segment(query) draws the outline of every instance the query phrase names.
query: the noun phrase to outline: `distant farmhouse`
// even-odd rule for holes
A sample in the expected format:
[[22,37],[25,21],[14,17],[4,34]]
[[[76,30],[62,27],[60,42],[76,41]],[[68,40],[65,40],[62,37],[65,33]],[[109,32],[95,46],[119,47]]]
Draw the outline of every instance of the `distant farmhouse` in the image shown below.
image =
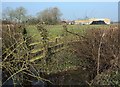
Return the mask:
[[61,24],[65,23],[69,25],[74,25],[75,23],[75,21],[64,20],[60,22],[63,23]]
[[106,18],[101,19],[93,18],[89,18],[91,19],[79,20],[75,20],[75,24],[88,25],[90,25],[97,24],[95,25],[100,24],[110,24],[111,20],[110,22],[110,19]]

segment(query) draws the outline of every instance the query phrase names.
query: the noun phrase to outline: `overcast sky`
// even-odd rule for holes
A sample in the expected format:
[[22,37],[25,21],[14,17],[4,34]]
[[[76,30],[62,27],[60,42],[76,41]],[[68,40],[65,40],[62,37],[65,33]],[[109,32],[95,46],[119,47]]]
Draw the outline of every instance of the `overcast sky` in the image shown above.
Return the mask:
[[85,18],[87,16],[90,18],[109,18],[113,21],[117,21],[118,19],[118,3],[116,2],[3,2],[2,5],[2,9],[5,9],[7,7],[13,8],[14,9],[21,6],[27,9],[29,15],[31,15],[35,16],[37,12],[38,12],[50,7],[58,7],[63,15],[62,16],[63,19],[74,20],[78,19],[79,18]]

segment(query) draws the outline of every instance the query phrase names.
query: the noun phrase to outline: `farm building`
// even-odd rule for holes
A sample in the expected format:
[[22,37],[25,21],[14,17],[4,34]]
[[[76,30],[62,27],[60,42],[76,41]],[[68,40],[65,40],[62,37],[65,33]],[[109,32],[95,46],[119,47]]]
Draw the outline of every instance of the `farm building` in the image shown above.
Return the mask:
[[87,19],[83,20],[75,20],[75,24],[79,24],[84,25],[85,24],[89,24],[89,20]]
[[110,19],[106,18],[101,19],[93,18],[89,18],[91,19],[79,20],[75,20],[75,24],[87,25],[90,24],[88,25],[97,24],[110,24]]
[[63,24],[65,23],[69,25],[74,25],[75,23],[75,21],[64,20],[60,22]]

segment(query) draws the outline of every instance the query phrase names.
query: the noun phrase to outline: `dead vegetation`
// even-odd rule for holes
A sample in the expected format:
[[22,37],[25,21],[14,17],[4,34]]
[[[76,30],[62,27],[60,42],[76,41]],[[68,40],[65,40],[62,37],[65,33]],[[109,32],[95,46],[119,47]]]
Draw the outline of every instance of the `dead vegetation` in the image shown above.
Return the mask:
[[[78,57],[84,59],[84,60],[89,58],[90,62],[94,65],[92,66],[91,67],[94,72],[94,76],[90,83],[90,84],[94,84],[93,83],[97,85],[116,85],[120,84],[119,80],[117,78],[117,80],[113,78],[111,82],[107,82],[105,83],[101,82],[104,81],[104,82],[111,78],[113,77],[111,77],[104,79],[104,76],[101,75],[103,74],[107,75],[106,76],[113,73],[112,72],[112,71],[117,72],[118,72],[118,69],[120,69],[120,65],[119,67],[120,61],[119,62],[120,54],[120,50],[119,35],[118,37],[119,33],[118,27],[114,29],[113,27],[109,29],[104,30],[106,29],[93,29],[87,30],[85,35],[81,39],[81,40],[73,45],[74,51],[78,56]],[[94,81],[96,80],[99,82],[95,83]],[[113,80],[117,81],[117,84],[113,82],[115,81]],[[120,74],[120,73],[117,73],[117,75]],[[102,79],[104,80],[99,80]],[[89,68],[89,65],[88,66]],[[109,73],[106,73],[107,72]],[[95,77],[95,80],[94,79]]]
[[[83,35],[77,35],[78,36],[80,40],[76,42],[69,44],[70,48],[62,51],[58,53],[51,57],[51,61],[46,65],[40,61],[37,62],[39,66],[38,68],[36,62],[30,62],[29,61],[32,57],[31,53],[30,55],[30,50],[31,50],[28,45],[31,39],[31,38],[26,36],[25,27],[26,26],[20,25],[11,26],[9,25],[3,25],[2,36],[3,40],[2,44],[3,44],[2,48],[3,50],[2,57],[3,81],[3,85],[8,83],[6,82],[12,79],[14,86],[19,85],[24,86],[28,84],[32,84],[32,79],[34,79],[38,81],[45,81],[50,82],[51,80],[55,84],[65,85],[63,84],[72,85],[76,85],[74,84],[81,85],[86,85],[86,84],[90,86],[93,85],[120,85],[119,78],[120,73],[118,72],[120,68],[120,61],[119,63],[120,53],[119,32],[118,28],[114,27],[110,27],[110,29],[101,29],[103,28],[97,29],[87,29]],[[47,71],[48,68],[48,72],[49,71],[53,69],[60,71],[59,73],[51,73],[45,76],[45,78],[50,79],[48,80],[41,78],[42,75],[40,70],[44,69],[43,70]],[[68,67],[72,67],[74,64],[75,68],[66,69],[66,65]],[[66,31],[66,33],[68,33],[76,35],[75,33],[69,32],[71,31]],[[47,38],[45,39],[46,41],[44,42],[44,37],[43,39],[43,43],[46,44]],[[77,80],[79,82],[74,82]],[[82,76],[86,76],[87,77],[82,77]],[[69,71],[65,71],[65,69],[67,70]],[[43,28],[38,27],[41,29]],[[63,68],[62,69],[62,70],[59,69]],[[73,69],[72,71],[70,70]],[[66,81],[65,83],[63,82]]]

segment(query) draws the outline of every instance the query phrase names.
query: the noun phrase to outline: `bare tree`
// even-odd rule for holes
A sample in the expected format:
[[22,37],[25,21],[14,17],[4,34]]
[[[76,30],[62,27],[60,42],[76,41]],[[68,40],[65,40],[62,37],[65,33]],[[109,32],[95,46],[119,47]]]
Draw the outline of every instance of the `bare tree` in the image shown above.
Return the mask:
[[27,10],[23,7],[18,7],[20,8],[16,8],[15,13],[16,11],[16,18],[17,18],[19,22],[25,21],[26,17]]
[[7,7],[8,8],[4,9],[2,14],[3,20],[7,20],[12,22],[15,21],[22,22],[27,20],[27,15],[26,17],[27,10],[23,7],[19,7],[15,9],[14,9]]
[[60,11],[57,7],[53,7],[55,8],[48,8],[44,10],[43,11],[38,13],[38,17],[40,21],[45,22],[47,24],[55,24],[59,23],[61,15],[62,15]]
[[2,14],[3,20],[13,21],[15,16],[15,12],[12,8],[6,7],[8,8],[4,9]]

